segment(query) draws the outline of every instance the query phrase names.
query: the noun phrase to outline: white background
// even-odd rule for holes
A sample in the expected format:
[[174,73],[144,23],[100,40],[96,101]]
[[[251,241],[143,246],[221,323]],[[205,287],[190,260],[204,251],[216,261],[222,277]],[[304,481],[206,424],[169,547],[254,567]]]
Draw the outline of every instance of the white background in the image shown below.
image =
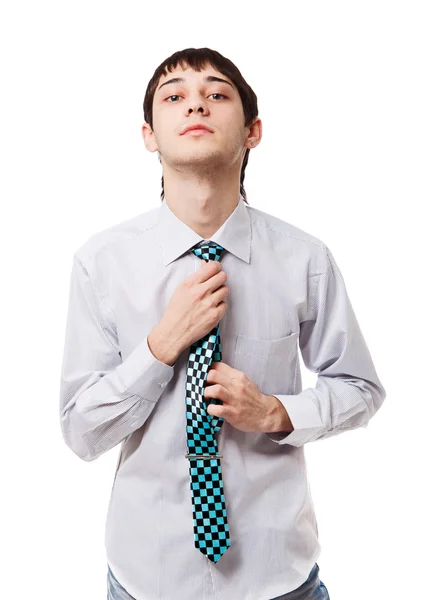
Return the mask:
[[[146,151],[141,133],[143,93],[156,67],[173,52],[189,47],[211,47],[232,60],[257,94],[264,139],[250,155],[244,182],[250,205],[279,217],[324,240],[337,260],[387,398],[367,428],[347,432],[331,439],[307,444],[305,448],[322,549],[318,563],[332,600],[420,599],[426,594],[427,542],[427,441],[426,336],[427,225],[424,217],[427,200],[428,123],[426,3],[410,1],[308,2],[121,2],[98,1],[4,2],[0,14],[1,85],[0,136],[1,151],[2,391],[1,597],[5,599],[103,600],[106,596],[106,558],[104,552],[104,525],[119,446],[90,464],[79,460],[62,441],[59,419],[59,383],[72,256],[76,248],[94,233],[160,204],[161,168],[157,155]],[[314,376],[302,366],[303,389],[314,385]]]

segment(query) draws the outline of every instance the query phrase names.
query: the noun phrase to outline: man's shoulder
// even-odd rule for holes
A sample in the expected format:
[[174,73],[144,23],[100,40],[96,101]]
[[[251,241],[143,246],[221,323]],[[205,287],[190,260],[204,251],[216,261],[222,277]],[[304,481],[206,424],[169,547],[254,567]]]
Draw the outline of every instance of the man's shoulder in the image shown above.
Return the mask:
[[315,245],[318,250],[323,250],[325,246],[324,242],[321,239],[305,230],[279,217],[249,205],[248,207],[253,223],[257,226],[265,227],[275,234],[279,234],[290,239],[291,243],[294,240],[300,240],[301,243],[306,244]]
[[114,244],[120,244],[142,234],[153,227],[157,225],[159,207],[155,207],[108,227],[102,229],[89,236],[76,250],[75,255],[84,265],[93,257],[98,256],[106,248]]

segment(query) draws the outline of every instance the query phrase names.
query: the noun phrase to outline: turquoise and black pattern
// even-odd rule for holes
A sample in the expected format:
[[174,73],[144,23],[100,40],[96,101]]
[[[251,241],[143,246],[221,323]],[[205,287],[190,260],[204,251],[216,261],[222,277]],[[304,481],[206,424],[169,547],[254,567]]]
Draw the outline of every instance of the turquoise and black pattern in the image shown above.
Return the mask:
[[[220,429],[224,420],[220,417],[211,415],[206,412],[207,405],[204,399],[204,385],[211,362],[222,360],[219,323],[209,333],[191,345],[188,360],[186,383],[186,405],[188,454],[194,525],[194,545],[214,563],[218,562],[221,557],[231,545],[223,489],[222,470],[219,458],[209,458],[218,455],[218,449],[215,435]],[[190,249],[195,255],[206,260],[220,260],[224,248],[210,241],[200,243]],[[210,397],[210,403],[222,404],[221,400]]]

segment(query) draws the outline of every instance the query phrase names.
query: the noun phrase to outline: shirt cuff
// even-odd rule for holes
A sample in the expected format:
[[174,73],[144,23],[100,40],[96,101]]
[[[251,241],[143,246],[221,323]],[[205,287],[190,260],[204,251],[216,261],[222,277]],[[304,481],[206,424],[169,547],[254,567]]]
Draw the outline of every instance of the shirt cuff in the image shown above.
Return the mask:
[[125,388],[129,390],[135,395],[152,402],[156,402],[173,376],[175,363],[171,366],[164,363],[157,359],[150,350],[147,339],[147,335],[142,341],[120,365],[116,369],[118,375],[121,379]]
[[316,436],[323,428],[323,424],[316,407],[310,396],[310,391],[304,391],[295,395],[286,395],[270,394],[277,398],[282,404],[286,410],[293,426],[294,430],[290,432],[269,432],[265,434],[273,441],[278,444],[288,444],[298,447],[309,441]]

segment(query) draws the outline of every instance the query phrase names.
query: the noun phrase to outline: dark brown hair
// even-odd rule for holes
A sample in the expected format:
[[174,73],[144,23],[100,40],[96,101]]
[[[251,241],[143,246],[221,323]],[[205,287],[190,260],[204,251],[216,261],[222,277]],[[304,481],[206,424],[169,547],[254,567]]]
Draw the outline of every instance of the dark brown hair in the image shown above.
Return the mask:
[[[143,104],[144,118],[153,130],[153,97],[161,76],[165,76],[179,65],[183,68],[189,67],[200,72],[208,64],[231,80],[238,90],[242,103],[245,121],[245,127],[249,127],[254,121],[258,115],[257,96],[245,80],[237,67],[228,59],[216,51],[208,48],[189,48],[176,52],[162,62],[157,68],[147,86]],[[250,150],[248,147],[243,158],[240,177],[240,193],[244,201],[249,205],[243,183]],[[164,178],[162,174],[162,180],[161,203],[164,198]]]

